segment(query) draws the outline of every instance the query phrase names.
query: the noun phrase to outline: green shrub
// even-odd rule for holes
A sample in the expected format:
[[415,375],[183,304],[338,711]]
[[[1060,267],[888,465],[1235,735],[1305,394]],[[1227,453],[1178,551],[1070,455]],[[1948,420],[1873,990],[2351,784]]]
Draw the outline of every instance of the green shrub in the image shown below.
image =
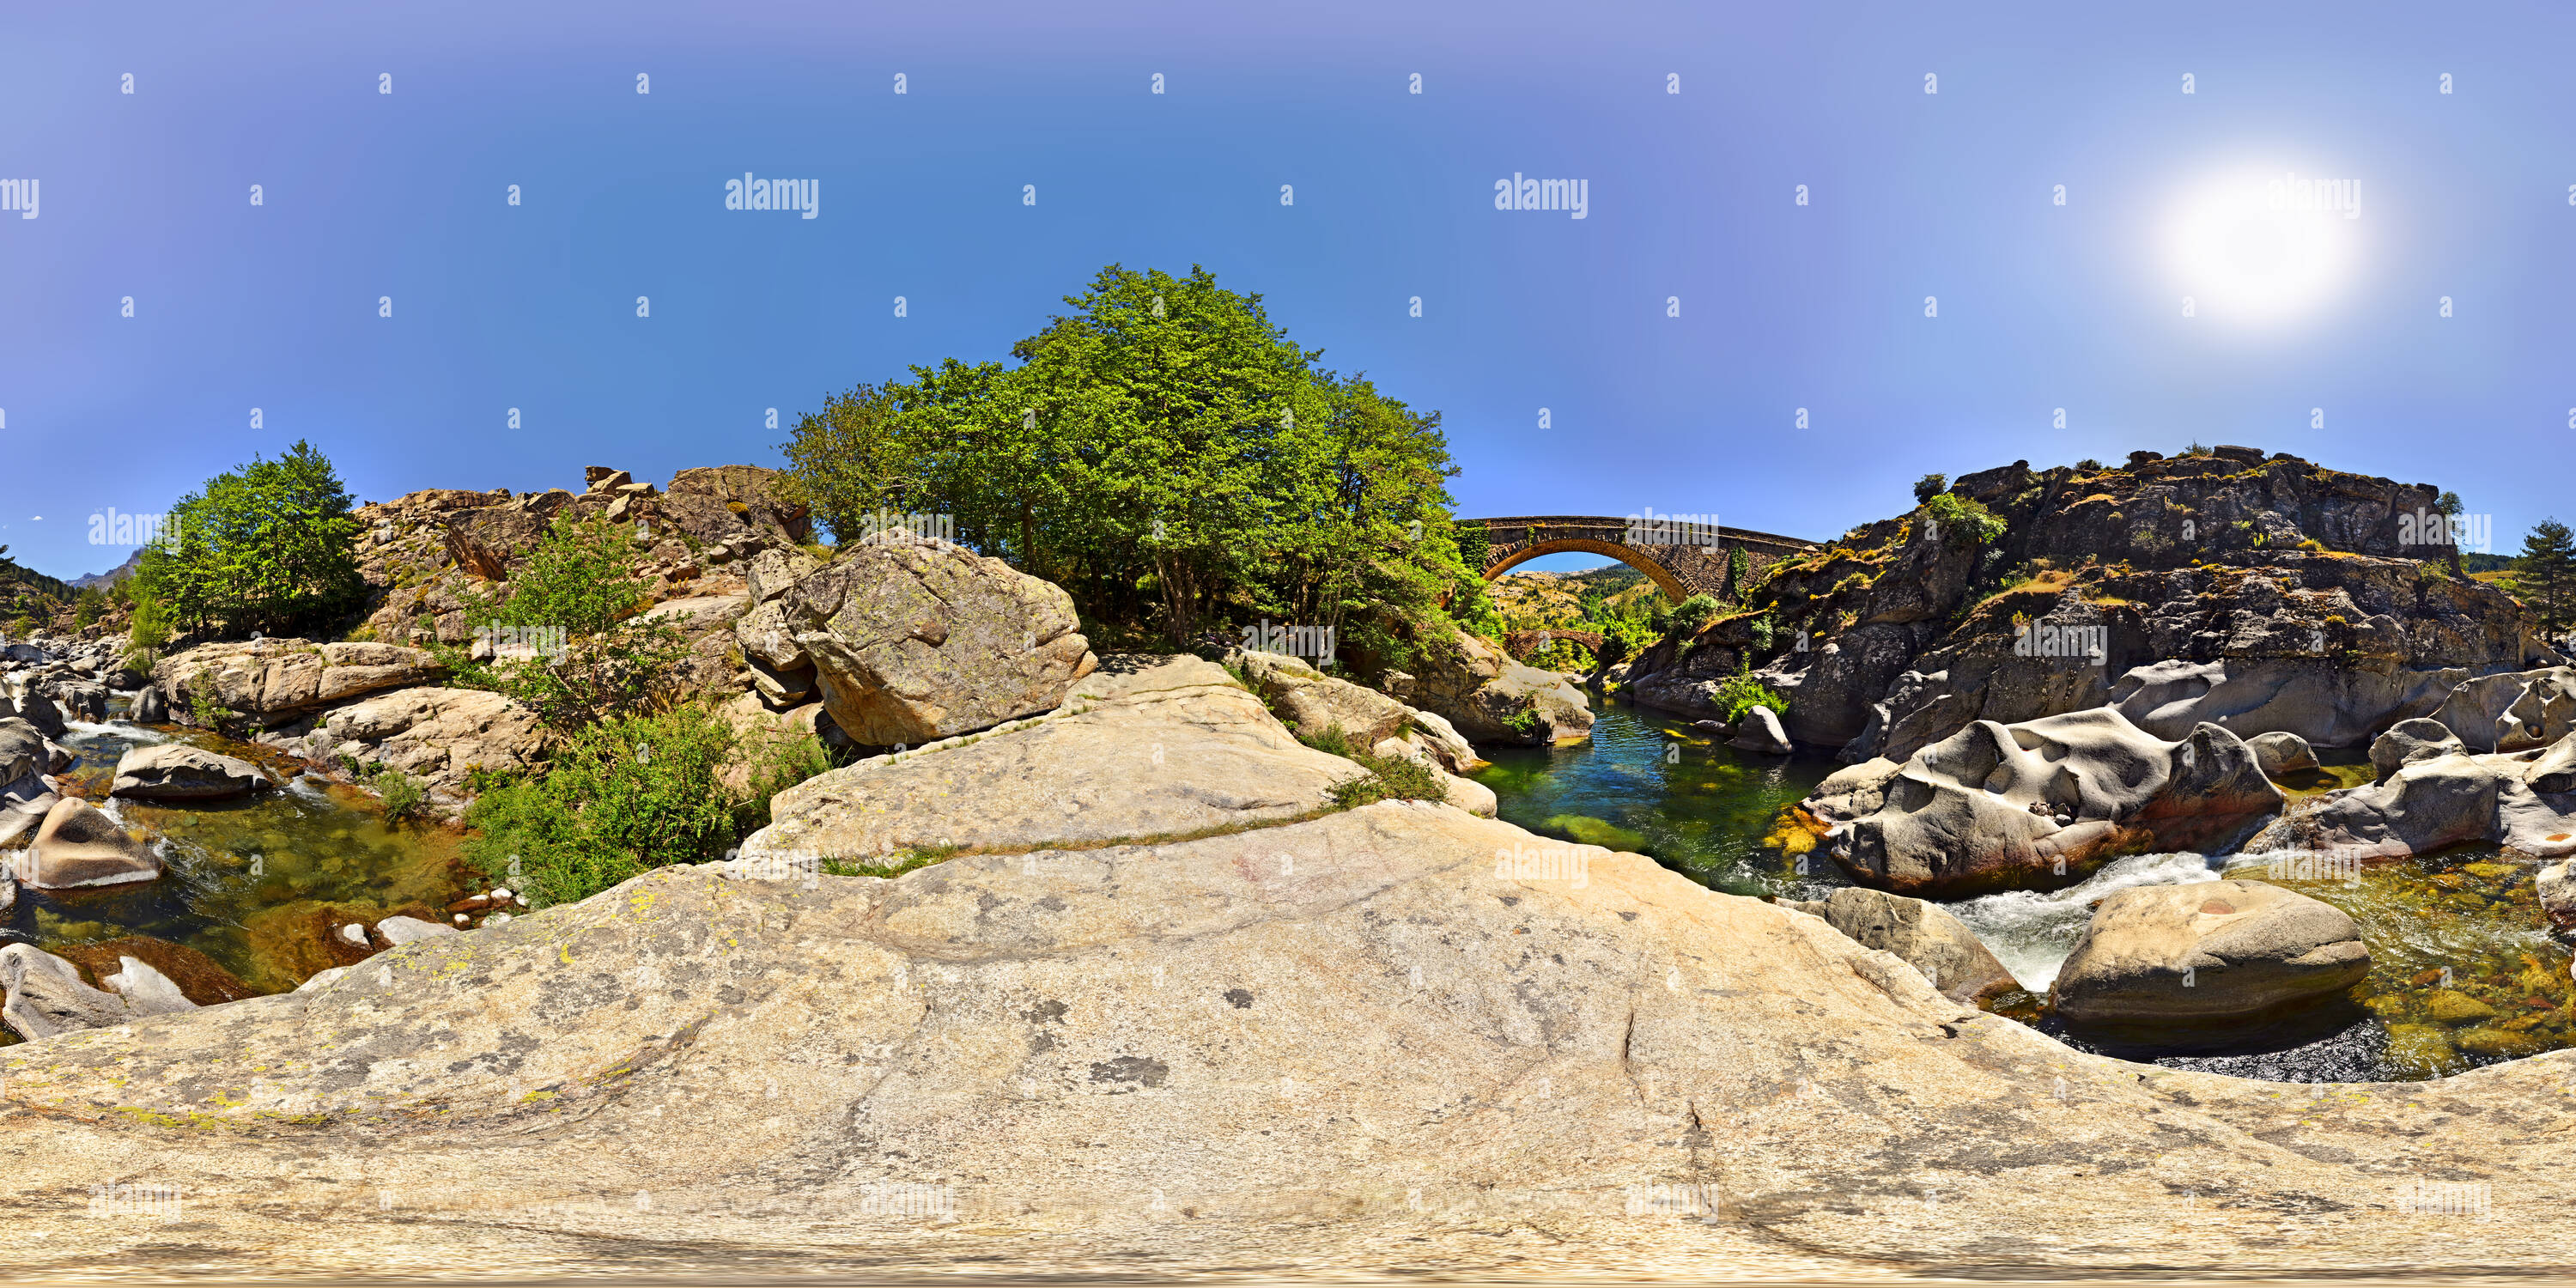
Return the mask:
[[700,707],[680,706],[658,714],[615,717],[573,732],[564,740],[544,774],[501,785],[475,801],[464,821],[482,834],[465,842],[466,856],[497,881],[515,880],[534,906],[570,902],[600,892],[654,867],[716,859],[733,839],[738,799],[723,789],[719,773],[735,743],[731,727]]
[[239,713],[220,705],[214,698],[204,674],[200,673],[187,683],[188,706],[192,723],[201,728],[212,731],[220,731],[225,725],[239,717]]
[[1722,610],[1716,598],[1704,593],[1695,593],[1684,600],[1671,611],[1670,620],[1673,633],[1680,635],[1695,635]]
[[170,625],[168,613],[158,600],[146,593],[135,596],[128,632],[128,646],[123,657],[123,666],[139,672],[148,672],[158,659],[160,649],[170,641]]
[[1941,540],[1952,545],[1982,546],[2003,535],[2006,527],[2005,521],[1971,498],[1945,492],[1929,498],[1922,508],[1928,519],[1939,527]]
[[1534,707],[1525,707],[1501,719],[1501,723],[1523,737],[1537,736],[1547,727],[1547,722]]
[[76,628],[86,628],[96,622],[103,614],[107,606],[107,596],[98,587],[92,586],[81,590],[76,596],[74,618]]
[[397,769],[385,768],[371,777],[367,782],[381,797],[386,822],[391,823],[420,816],[428,793],[423,784]]
[[1722,710],[1722,718],[1728,725],[1739,721],[1747,711],[1755,707],[1766,707],[1785,717],[1788,711],[1788,699],[1762,684],[1747,672],[1740,672],[1724,682],[1712,699]]
[[746,788],[736,807],[735,832],[743,837],[771,823],[770,802],[777,794],[839,766],[841,762],[812,730],[802,728],[791,733],[783,730],[743,738],[736,750],[747,771]]
[[1366,753],[1353,753],[1348,757],[1367,772],[1333,784],[1327,789],[1329,798],[1339,807],[1354,808],[1387,799],[1407,799],[1439,802],[1447,799],[1446,789],[1438,774],[1425,764],[1406,757],[1380,757]]
[[1923,476],[1913,486],[1913,492],[1918,504],[1928,502],[1933,496],[1941,494],[1946,491],[1948,484],[1946,475],[1938,473],[1930,473]]

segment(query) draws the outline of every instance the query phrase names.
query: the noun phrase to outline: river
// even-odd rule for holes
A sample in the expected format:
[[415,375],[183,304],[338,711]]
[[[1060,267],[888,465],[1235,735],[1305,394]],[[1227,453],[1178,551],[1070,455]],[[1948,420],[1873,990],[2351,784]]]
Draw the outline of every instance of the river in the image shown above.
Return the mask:
[[[2335,905],[2355,919],[2374,958],[2369,977],[2348,999],[2359,1018],[2283,1048],[2185,1056],[2119,1051],[2154,1063],[2286,1081],[2418,1080],[2576,1043],[2569,950],[2544,930],[2532,882],[2538,863],[2481,845],[2304,881],[2274,862],[2298,856],[2151,854],[2116,860],[2079,885],[2051,893],[2011,892],[1942,904],[1970,926],[2024,988],[1993,1003],[1993,1008],[2083,1047],[2044,1007],[2047,989],[2086,928],[2092,903],[2122,888],[2229,877],[2271,881]],[[1603,706],[1588,741],[1552,747],[1489,749],[1493,764],[1473,776],[1497,793],[1502,818],[1545,835],[1642,853],[1716,891],[1759,897],[1817,899],[1850,881],[1823,854],[1795,855],[1779,817],[1840,765],[1811,751],[1787,758],[1733,751],[1679,720],[1613,701]],[[2345,771],[2316,777],[2318,789],[2354,781]]]

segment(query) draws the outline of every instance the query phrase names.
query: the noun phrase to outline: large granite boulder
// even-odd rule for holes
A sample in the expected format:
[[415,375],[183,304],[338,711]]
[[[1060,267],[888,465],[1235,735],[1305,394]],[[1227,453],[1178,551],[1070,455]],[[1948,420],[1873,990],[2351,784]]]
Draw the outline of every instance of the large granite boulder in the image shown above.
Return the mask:
[[1964,922],[1936,904],[1858,887],[1846,887],[1818,901],[1783,901],[1783,905],[1816,915],[1864,947],[1887,951],[1918,969],[1934,987],[1960,1003],[1974,1006],[2020,987],[2013,976]]
[[1795,750],[1777,713],[1768,707],[1753,707],[1745,712],[1738,722],[1728,742],[1729,747],[1767,754],[1789,754]]
[[123,1024],[142,1016],[197,1009],[168,978],[150,966],[126,957],[123,971],[109,978],[117,985],[114,991],[90,987],[74,963],[21,942],[0,947],[0,989],[5,989],[5,1003],[0,1003],[0,1021],[25,1041],[39,1041],[66,1033]]
[[126,832],[114,819],[75,796],[56,800],[38,829],[19,873],[20,882],[32,888],[54,890],[102,886],[152,880],[161,874],[163,863],[155,849]]
[[2126,888],[2105,898],[2050,989],[2055,1013],[2078,1025],[2202,1027],[2251,1021],[2342,993],[2366,977],[2371,956],[2350,916],[2314,898],[2258,881],[2226,880]]
[[50,771],[49,741],[25,720],[0,717],[0,847],[16,846],[34,834],[58,799],[45,775]]
[[[2545,751],[2470,756],[2443,730],[2446,750],[2397,762],[2382,781],[2308,802],[2271,824],[2248,843],[2251,848],[2328,850],[2357,859],[2408,857],[2474,841],[2500,844],[2532,857],[2555,858],[2576,854],[2576,734]],[[2440,727],[2427,720],[2407,724]]]
[[796,641],[812,660],[825,703],[837,725],[860,745],[880,747],[921,744],[1056,708],[1069,688],[1097,664],[1063,589],[950,543],[858,545],[841,550],[830,565],[802,579],[780,598]]
[[130,748],[119,760],[111,792],[113,796],[151,800],[189,800],[233,798],[275,785],[265,773],[249,762],[183,743],[167,743]]
[[2543,867],[2535,876],[2536,892],[2545,917],[2553,927],[2562,932],[2576,931],[2576,860],[2564,860]]
[[829,858],[870,858],[892,852],[937,847],[1027,848],[1072,844],[1092,845],[1197,833],[1301,816],[1330,808],[1329,787],[1363,772],[1352,761],[1303,746],[1221,667],[1196,658],[1114,656],[1072,689],[1061,711],[827,772],[772,797],[772,823],[743,842],[748,854],[810,853]]
[[318,728],[338,753],[393,768],[451,794],[461,791],[474,768],[516,772],[530,769],[548,746],[548,736],[535,711],[499,694],[480,690],[417,688],[376,696],[329,712]]
[[47,738],[60,738],[67,730],[65,714],[53,700],[40,692],[20,692],[12,697],[0,698],[0,719],[21,720]]
[[2447,726],[2427,718],[2403,720],[2377,736],[2370,745],[2370,757],[2378,783],[2385,783],[2405,766],[2427,760],[2466,753],[2467,748]]
[[1454,629],[1449,640],[1424,647],[1420,674],[1389,673],[1387,691],[1403,704],[1439,715],[1470,742],[1536,746],[1588,735],[1594,717],[1583,694],[1562,675],[1517,663],[1479,637]]
[[2267,777],[2277,780],[2285,774],[2319,768],[2319,762],[2310,745],[2295,733],[2276,732],[2255,735],[2245,741],[2256,753],[2259,765]]
[[297,638],[204,644],[160,659],[151,675],[172,710],[186,714],[199,695],[258,724],[274,727],[323,707],[375,693],[430,684],[445,674],[445,667],[426,650],[370,642],[339,642],[317,645]]
[[2172,743],[2140,730],[2111,708],[2097,708],[2006,726],[1984,720],[1915,754],[1899,767],[1881,758],[1874,773],[1837,773],[1803,804],[1809,814],[1830,826],[1826,851],[1857,883],[1922,897],[1948,898],[2003,889],[2053,889],[2077,883],[2114,854],[2203,847],[2231,840],[2281,809],[2287,798],[2264,777],[2249,746],[2223,728],[2205,724]]
[[2467,750],[2480,753],[2513,751],[2556,743],[2576,730],[2576,668],[2562,666],[2484,676],[2461,682],[2429,717],[2456,735]]

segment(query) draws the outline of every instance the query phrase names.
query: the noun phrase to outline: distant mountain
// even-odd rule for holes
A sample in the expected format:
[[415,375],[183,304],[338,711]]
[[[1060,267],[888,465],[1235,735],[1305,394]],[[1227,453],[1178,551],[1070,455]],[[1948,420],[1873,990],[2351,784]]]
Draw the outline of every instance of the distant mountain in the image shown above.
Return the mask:
[[124,563],[104,573],[88,575],[73,579],[67,584],[75,591],[97,586],[102,588],[130,578],[138,568],[141,551],[139,547]]

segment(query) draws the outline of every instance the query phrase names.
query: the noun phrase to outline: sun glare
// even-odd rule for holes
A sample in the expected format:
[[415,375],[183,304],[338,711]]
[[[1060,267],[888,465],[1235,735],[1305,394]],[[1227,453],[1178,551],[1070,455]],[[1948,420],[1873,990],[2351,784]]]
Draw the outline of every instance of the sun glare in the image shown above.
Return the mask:
[[2171,255],[2183,288],[2185,315],[2246,323],[2275,323],[2306,314],[2331,299],[2350,277],[2358,239],[2359,181],[2284,171],[2239,171],[2201,185],[2180,202],[2171,225]]

